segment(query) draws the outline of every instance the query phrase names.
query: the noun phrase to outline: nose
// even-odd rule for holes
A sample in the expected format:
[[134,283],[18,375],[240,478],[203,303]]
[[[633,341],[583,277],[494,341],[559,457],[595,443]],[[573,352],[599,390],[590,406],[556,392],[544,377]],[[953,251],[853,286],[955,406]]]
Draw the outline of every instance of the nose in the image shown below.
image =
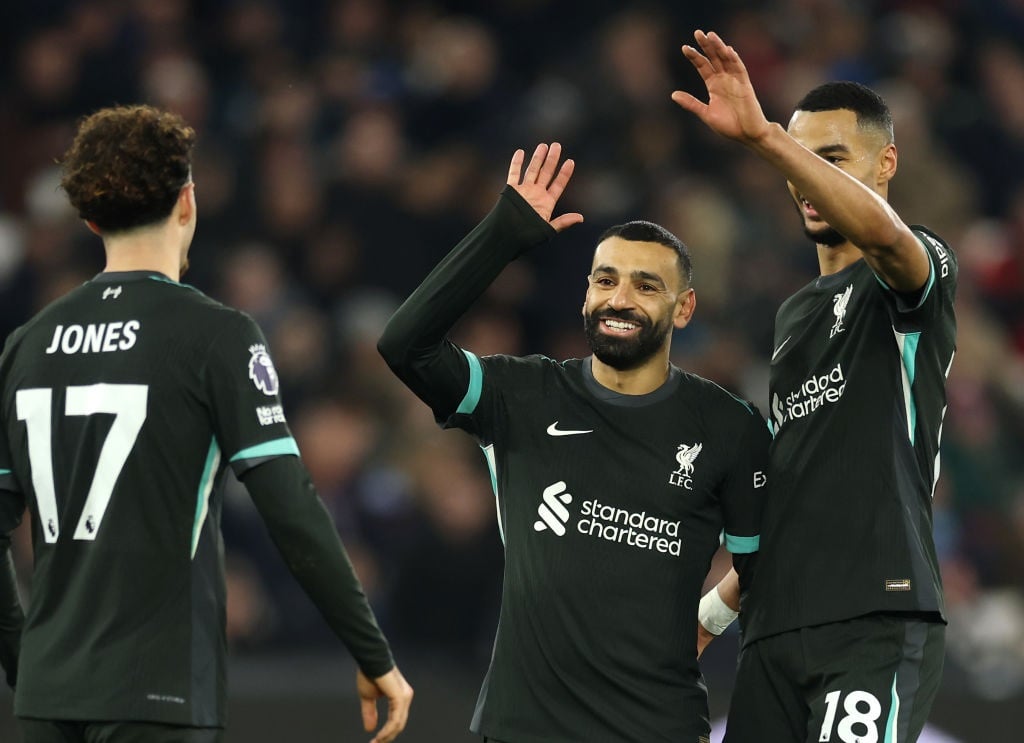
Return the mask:
[[632,294],[630,285],[626,282],[620,282],[615,289],[608,301],[609,306],[617,310],[624,309],[632,305]]

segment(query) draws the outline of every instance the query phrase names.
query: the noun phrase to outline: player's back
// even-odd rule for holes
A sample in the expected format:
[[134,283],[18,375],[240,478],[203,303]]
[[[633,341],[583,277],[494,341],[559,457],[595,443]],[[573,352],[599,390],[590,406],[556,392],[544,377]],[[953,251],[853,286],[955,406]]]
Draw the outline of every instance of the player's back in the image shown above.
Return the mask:
[[193,289],[151,272],[104,273],[43,310],[9,339],[0,364],[3,422],[13,482],[26,497],[33,518],[34,572],[21,654],[16,706],[18,715],[72,719],[131,719],[195,725],[221,725],[224,692],[223,579],[216,480],[223,474],[215,409],[219,381],[209,362],[225,339],[241,336],[252,320]]

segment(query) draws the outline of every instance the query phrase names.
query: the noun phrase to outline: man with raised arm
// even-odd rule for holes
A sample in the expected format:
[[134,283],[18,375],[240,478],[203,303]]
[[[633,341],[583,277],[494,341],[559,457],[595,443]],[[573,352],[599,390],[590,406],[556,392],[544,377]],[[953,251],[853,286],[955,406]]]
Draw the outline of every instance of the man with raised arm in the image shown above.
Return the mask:
[[[813,89],[798,103],[787,129],[765,118],[739,54],[714,33],[695,32],[697,47],[682,47],[707,87],[708,103],[679,90],[671,98],[718,134],[740,142],[783,174],[808,238],[815,243],[821,274],[782,305],[776,319],[770,378],[770,417],[774,430],[757,577],[746,600],[743,644],[726,732],[727,743],[812,743],[917,740],[939,687],[944,651],[943,592],[932,534],[931,500],[939,470],[939,443],[945,407],[945,382],[955,350],[957,261],[949,246],[924,227],[906,225],[885,200],[898,163],[891,114],[881,97],[857,82],[830,82]],[[736,576],[730,574],[702,603],[737,607]]]

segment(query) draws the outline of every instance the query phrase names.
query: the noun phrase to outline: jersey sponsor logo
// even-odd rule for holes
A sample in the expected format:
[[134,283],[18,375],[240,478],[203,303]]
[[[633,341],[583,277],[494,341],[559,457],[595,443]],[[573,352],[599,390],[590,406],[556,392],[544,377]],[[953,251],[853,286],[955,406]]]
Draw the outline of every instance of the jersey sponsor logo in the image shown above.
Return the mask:
[[777,392],[772,395],[772,414],[776,423],[776,435],[785,423],[805,417],[826,405],[838,402],[841,398],[845,389],[846,380],[840,362],[835,367],[824,374],[810,377],[802,383],[798,389],[782,397]]
[[845,331],[844,322],[848,306],[852,295],[853,287],[851,283],[844,291],[836,293],[833,298],[833,312],[836,319],[830,331],[830,338],[840,333]]
[[538,513],[541,518],[534,523],[534,529],[539,532],[550,528],[556,535],[562,536],[566,533],[565,524],[570,520],[570,514],[563,504],[568,504],[572,502],[572,495],[566,491],[566,485],[564,481],[559,481],[545,488],[542,497],[543,501],[538,508]]
[[696,443],[692,445],[679,444],[677,448],[676,459],[678,467],[674,472],[670,474],[669,483],[677,487],[681,487],[693,491],[692,475],[694,471],[694,463],[702,449],[702,443]]
[[555,420],[546,430],[547,434],[554,437],[563,436],[568,436],[586,434],[593,432],[593,429],[585,430],[580,430],[558,429],[557,427],[559,422]]
[[101,299],[105,300],[111,298],[118,299],[122,292],[122,286],[118,285],[117,287],[108,287],[103,291]]
[[[581,502],[580,517],[576,522],[576,530],[579,534],[644,550],[679,556],[681,552],[680,522],[664,519],[643,511],[636,512],[600,503],[596,498]],[[567,506],[574,501],[564,481],[558,481],[544,489],[538,511],[539,518],[533,525],[536,532],[550,531],[559,537],[564,536],[573,517]]]
[[255,409],[260,426],[266,426],[278,423],[286,423],[282,405],[276,405],[272,406],[259,406]]
[[249,347],[250,357],[248,364],[248,376],[258,390],[268,396],[275,396],[279,390],[279,380],[278,375],[271,359],[263,344],[256,344]]
[[49,345],[44,352],[49,355],[59,352],[69,355],[80,353],[104,353],[129,350],[134,346],[137,340],[137,334],[141,327],[140,322],[135,319],[124,322],[120,321],[85,325],[57,325]]
[[941,278],[946,278],[949,274],[950,269],[948,253],[939,241],[927,234],[924,234],[925,239],[931,244],[935,251],[940,263],[940,274]]

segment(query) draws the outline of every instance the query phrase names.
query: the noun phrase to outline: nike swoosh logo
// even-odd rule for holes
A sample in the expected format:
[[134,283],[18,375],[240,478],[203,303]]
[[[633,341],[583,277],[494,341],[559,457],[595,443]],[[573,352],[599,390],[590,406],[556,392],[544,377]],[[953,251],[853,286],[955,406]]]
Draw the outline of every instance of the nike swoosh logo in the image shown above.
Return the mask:
[[771,360],[774,361],[778,355],[785,346],[791,340],[792,336],[788,336],[778,347],[776,347],[771,357]]
[[546,430],[547,434],[551,436],[567,436],[585,434],[593,432],[593,430],[562,430],[557,428],[558,421],[554,421]]

